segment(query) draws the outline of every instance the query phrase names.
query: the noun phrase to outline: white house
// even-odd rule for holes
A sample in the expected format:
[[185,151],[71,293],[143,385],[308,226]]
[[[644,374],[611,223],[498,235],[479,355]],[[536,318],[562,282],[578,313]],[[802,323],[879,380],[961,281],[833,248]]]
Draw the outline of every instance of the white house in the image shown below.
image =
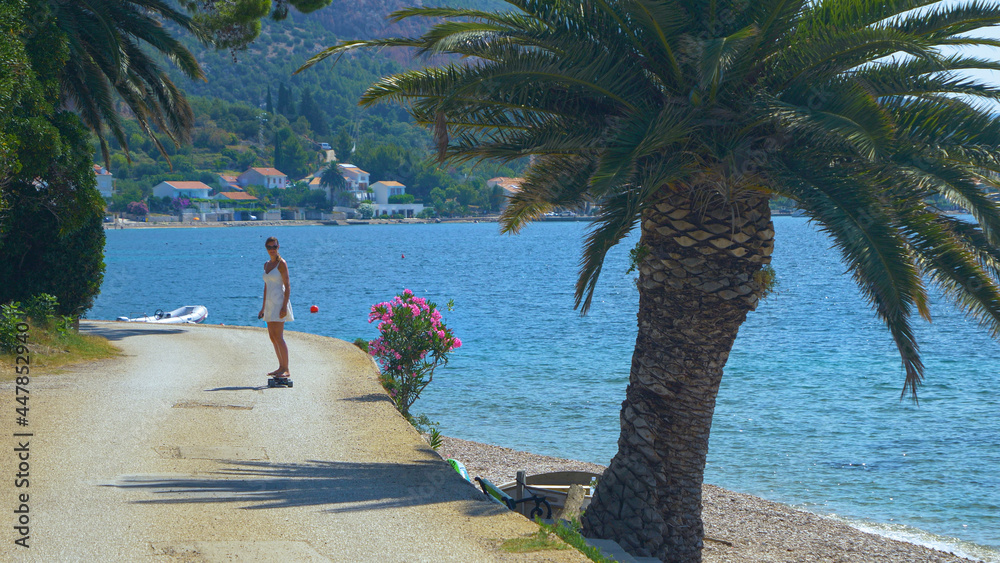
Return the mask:
[[287,175],[274,168],[251,167],[237,177],[237,183],[241,188],[245,188],[251,185],[262,186],[268,189],[274,188],[285,189],[289,184]]
[[356,197],[357,200],[364,201],[371,200],[372,198],[368,191],[370,180],[370,174],[351,164],[337,163],[345,180],[345,185],[344,189]]
[[153,187],[152,194],[156,197],[165,197],[176,198],[181,197],[207,199],[213,188],[199,181],[165,181]]
[[392,196],[403,195],[405,194],[405,186],[399,182],[391,181],[380,181],[371,185],[371,189],[373,190],[375,197],[375,203],[381,205],[385,205],[389,203],[388,199]]
[[408,217],[413,217],[421,212],[424,208],[423,204],[411,203],[407,204],[401,203],[389,203],[390,196],[405,195],[405,186],[399,182],[391,181],[379,181],[370,186],[375,195],[376,215],[386,215],[399,214]]
[[97,188],[103,198],[108,199],[112,198],[114,193],[114,182],[113,175],[106,169],[99,165],[95,164],[93,167],[97,182]]

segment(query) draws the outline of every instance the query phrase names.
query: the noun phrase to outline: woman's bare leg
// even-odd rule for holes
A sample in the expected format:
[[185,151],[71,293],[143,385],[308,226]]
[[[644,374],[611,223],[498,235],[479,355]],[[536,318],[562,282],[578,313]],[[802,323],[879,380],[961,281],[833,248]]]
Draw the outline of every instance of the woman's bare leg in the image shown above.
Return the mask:
[[274,344],[275,350],[279,360],[279,367],[275,375],[289,375],[288,358],[288,351],[287,346],[283,338],[283,334],[284,322],[269,322],[268,327],[269,335],[272,335],[272,340]]

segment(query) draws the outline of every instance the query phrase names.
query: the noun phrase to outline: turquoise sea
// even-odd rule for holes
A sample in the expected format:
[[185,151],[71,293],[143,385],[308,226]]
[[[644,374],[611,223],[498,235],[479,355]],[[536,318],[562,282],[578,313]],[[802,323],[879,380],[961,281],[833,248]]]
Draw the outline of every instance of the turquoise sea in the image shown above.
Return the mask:
[[[290,269],[296,321],[288,328],[350,340],[376,336],[366,319],[370,306],[407,288],[442,305],[452,298],[456,307],[444,319],[464,343],[413,408],[440,423],[444,434],[541,453],[607,464],[617,448],[618,414],[628,377],[638,299],[632,275],[626,275],[628,240],[609,254],[590,315],[582,318],[573,308],[573,289],[586,222],[530,224],[519,236],[500,235],[496,223],[396,225],[344,227],[266,227],[116,230],[107,232],[105,283],[89,318],[108,319],[197,303],[209,307],[208,324],[258,325],[265,237],[278,236]],[[705,481],[845,520],[867,530],[993,562],[1000,562],[1000,346],[946,301],[934,300],[932,324],[917,320],[926,376],[918,404],[900,397],[904,372],[887,332],[866,305],[825,236],[803,218],[777,217],[774,261],[779,287],[747,320],[732,351],[718,400]]]

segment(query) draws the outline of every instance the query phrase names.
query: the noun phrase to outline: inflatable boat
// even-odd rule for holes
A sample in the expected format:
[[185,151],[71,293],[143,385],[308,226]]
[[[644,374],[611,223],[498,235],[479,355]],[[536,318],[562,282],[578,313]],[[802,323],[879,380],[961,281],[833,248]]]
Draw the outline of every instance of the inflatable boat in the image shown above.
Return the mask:
[[139,317],[130,318],[124,316],[118,317],[117,321],[130,322],[139,322],[169,324],[196,323],[200,323],[207,318],[208,312],[205,306],[197,305],[199,306],[184,306],[169,312],[165,312],[159,309],[152,315],[146,315]]

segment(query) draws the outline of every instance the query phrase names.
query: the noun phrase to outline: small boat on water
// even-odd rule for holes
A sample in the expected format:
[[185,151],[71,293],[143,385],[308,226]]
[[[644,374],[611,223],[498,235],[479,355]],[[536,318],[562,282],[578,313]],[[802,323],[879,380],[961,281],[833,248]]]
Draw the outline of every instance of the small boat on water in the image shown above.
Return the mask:
[[208,312],[205,306],[197,305],[199,306],[184,306],[169,312],[165,312],[159,309],[152,315],[147,315],[131,318],[123,316],[117,318],[118,321],[129,322],[138,322],[168,324],[199,323],[203,321],[207,318]]
[[[570,487],[575,484],[583,486],[585,490],[585,497],[581,508],[586,509],[590,504],[599,474],[582,471],[563,471],[537,474],[528,476],[519,470],[516,481],[498,486],[504,493],[517,500],[535,495],[544,496],[552,508],[552,515],[556,514],[564,507]],[[527,516],[532,507],[527,503],[518,504],[518,511]]]

